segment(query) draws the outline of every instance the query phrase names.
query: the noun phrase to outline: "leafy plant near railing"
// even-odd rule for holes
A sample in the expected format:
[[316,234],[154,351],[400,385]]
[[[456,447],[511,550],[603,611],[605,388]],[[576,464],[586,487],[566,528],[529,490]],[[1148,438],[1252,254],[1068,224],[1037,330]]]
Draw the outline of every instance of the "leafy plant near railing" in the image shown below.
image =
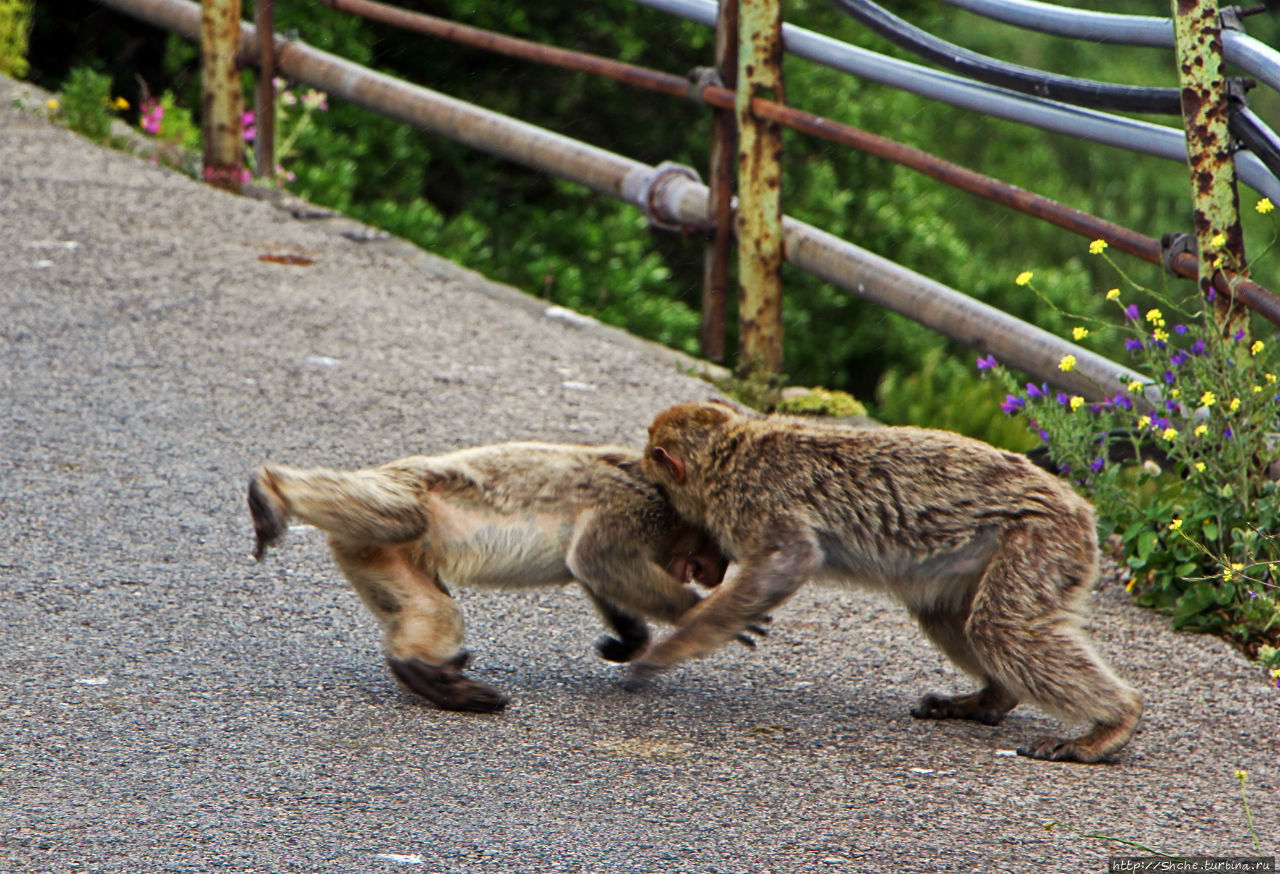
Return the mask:
[[31,3],[26,0],[0,0],[0,73],[16,77],[26,76],[28,70],[27,53],[29,36],[31,27]]
[[79,67],[72,70],[64,86],[60,100],[51,101],[49,107],[55,116],[70,128],[96,141],[106,141],[110,135],[112,123],[116,114],[129,108],[129,102],[122,97],[111,98],[111,77],[87,67]]
[[[1154,296],[1160,306],[1140,307],[1115,287],[1102,294],[1118,315],[1116,322],[1098,319],[1076,325],[1071,335],[1078,343],[1104,332],[1118,332],[1150,381],[1133,381],[1123,390],[1089,399],[1032,383],[1021,385],[990,356],[978,360],[979,369],[1001,377],[1010,390],[1001,407],[1040,437],[1061,474],[1072,479],[1098,506],[1102,533],[1119,535],[1132,577],[1128,585],[1140,602],[1171,614],[1175,627],[1220,633],[1236,639],[1276,668],[1280,663],[1274,646],[1280,638],[1280,539],[1275,528],[1280,516],[1280,444],[1280,338],[1271,327],[1252,335],[1247,328],[1223,329],[1197,292],[1180,299],[1133,284],[1107,253],[1105,241],[1097,240],[1089,250],[1114,268],[1132,291]],[[1031,271],[1018,275],[1016,284],[1036,290]],[[1074,368],[1075,358],[1068,354],[1058,365],[1066,372]],[[1257,202],[1258,213],[1272,213],[1269,199]]]

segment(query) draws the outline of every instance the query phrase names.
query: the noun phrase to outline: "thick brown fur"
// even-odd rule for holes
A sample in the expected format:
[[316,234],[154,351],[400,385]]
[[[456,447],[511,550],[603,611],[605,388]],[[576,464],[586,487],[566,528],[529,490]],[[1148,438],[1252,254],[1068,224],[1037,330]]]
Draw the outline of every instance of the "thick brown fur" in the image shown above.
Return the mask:
[[1019,456],[952,433],[913,428],[858,428],[810,424],[782,417],[755,417],[712,403],[679,405],[660,414],[652,424],[643,464],[684,518],[707,529],[737,566],[737,573],[682,620],[674,632],[631,664],[627,688],[642,688],[659,670],[712,650],[812,578],[845,582],[889,592],[916,617],[927,636],[957,665],[983,683],[978,693],[954,697],[926,695],[911,712],[919,718],[968,718],[995,725],[1020,701],[1032,701],[1066,720],[1089,723],[1088,733],[1074,739],[1040,738],[1018,752],[1036,758],[1094,763],[1116,753],[1135,733],[1141,714],[1140,696],[1101,661],[1080,629],[1082,604],[1100,575],[1093,508],[1061,481]]
[[645,647],[650,638],[642,616],[673,623],[702,598],[686,581],[715,586],[723,577],[726,561],[704,533],[682,521],[641,469],[639,453],[630,449],[569,444],[509,443],[438,455],[409,457],[373,469],[350,471],[265,465],[250,480],[248,499],[257,538],[255,556],[260,560],[294,518],[325,531],[340,569],[384,628],[386,655],[393,675],[404,687],[446,709],[488,712],[504,707],[508,699],[497,690],[464,676],[463,617],[447,588],[452,585],[512,588],[580,582],[617,637],[604,636],[596,647],[604,659],[627,661]]

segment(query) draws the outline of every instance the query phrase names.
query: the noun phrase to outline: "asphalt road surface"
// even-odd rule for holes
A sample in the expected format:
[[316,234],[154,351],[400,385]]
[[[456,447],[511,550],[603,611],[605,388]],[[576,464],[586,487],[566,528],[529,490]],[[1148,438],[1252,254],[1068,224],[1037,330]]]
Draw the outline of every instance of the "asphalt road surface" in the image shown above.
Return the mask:
[[1252,854],[1235,770],[1246,770],[1253,820],[1266,855],[1280,844],[1280,691],[1219,640],[1168,632],[1165,620],[1129,606],[1114,585],[1098,594],[1092,626],[1101,652],[1147,696],[1143,730],[1112,766],[1051,765],[1009,755],[1017,744],[1059,726],[1036,709],[1018,708],[1001,727],[914,721],[906,711],[919,694],[967,687],[898,609],[870,595],[810,587],[777,612],[772,636],[754,653],[735,646],[675,671],[644,695],[621,691],[618,670],[592,653],[600,623],[573,587],[517,594],[461,592],[477,676],[512,695],[513,705],[496,717],[439,712],[398,690],[383,668],[376,625],[335,570],[316,531],[294,530],[261,566],[253,563],[243,484],[260,461],[349,466],[509,439],[643,442],[645,424],[665,405],[713,395],[660,352],[617,332],[579,323],[400,243],[360,242],[342,222],[303,220],[260,200],[231,196],[54,127],[0,95],[1,488],[0,501],[0,661],[0,871],[623,872],[1097,871],[1133,849],[1070,831],[1108,834],[1175,854]]

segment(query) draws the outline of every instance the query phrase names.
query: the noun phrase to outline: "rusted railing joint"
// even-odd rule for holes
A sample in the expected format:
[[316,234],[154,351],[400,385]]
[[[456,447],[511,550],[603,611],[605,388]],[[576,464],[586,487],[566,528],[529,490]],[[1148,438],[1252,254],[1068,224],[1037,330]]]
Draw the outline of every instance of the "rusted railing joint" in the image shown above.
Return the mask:
[[642,209],[651,226],[662,230],[689,233],[711,231],[712,223],[690,223],[679,218],[678,201],[671,199],[673,181],[679,179],[684,179],[701,184],[700,176],[693,168],[672,162],[661,162],[638,194]]

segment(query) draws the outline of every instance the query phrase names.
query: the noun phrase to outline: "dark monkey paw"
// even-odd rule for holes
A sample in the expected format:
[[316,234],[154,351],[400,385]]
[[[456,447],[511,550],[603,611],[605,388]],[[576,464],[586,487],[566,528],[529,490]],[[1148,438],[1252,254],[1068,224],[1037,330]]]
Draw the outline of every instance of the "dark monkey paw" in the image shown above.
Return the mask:
[[442,665],[432,664],[416,657],[404,660],[387,657],[388,664],[393,674],[405,688],[443,709],[457,711],[488,713],[502,710],[510,700],[507,696],[490,686],[462,675],[461,666],[467,662],[467,654],[461,653]]
[[630,640],[624,641],[610,635],[602,635],[595,644],[596,650],[600,657],[605,660],[616,663],[623,663],[630,662],[648,643],[648,635],[638,640]]

